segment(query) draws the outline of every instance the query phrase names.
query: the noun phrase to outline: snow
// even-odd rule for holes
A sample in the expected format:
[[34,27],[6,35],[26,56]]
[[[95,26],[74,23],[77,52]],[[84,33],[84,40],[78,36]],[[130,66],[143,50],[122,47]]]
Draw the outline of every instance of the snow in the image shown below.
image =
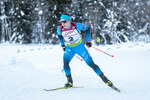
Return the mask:
[[65,75],[62,71],[63,59],[62,61],[63,51],[60,46],[44,45],[43,44],[37,45],[18,45],[5,43],[0,45],[0,100],[46,100],[50,99],[51,100],[64,100],[68,99],[73,100],[96,100],[100,99],[105,100],[149,100],[150,96],[150,77],[149,79],[150,73],[150,44],[138,43],[128,43],[112,45],[100,46],[94,46],[100,49],[115,56],[114,58],[108,56],[92,48],[89,49],[89,52],[93,58],[96,64],[98,64],[107,77],[112,81],[114,85],[120,89],[122,92],[118,93],[110,88],[104,84],[98,76],[94,73],[92,69],[87,66],[84,61],[81,61],[74,57],[70,64],[72,72],[72,76],[74,81],[74,86],[84,86],[84,88],[72,89],[63,90],[48,92],[43,91],[44,88],[48,89],[60,87],[66,83],[66,79]]
[[58,9],[57,8],[56,4],[55,6],[54,4],[54,10]]
[[20,14],[21,12],[21,16],[24,16],[25,14],[21,9]]
[[39,10],[38,14],[41,15],[43,14],[43,11],[41,10]]
[[7,17],[4,13],[4,15],[0,17],[1,20],[3,20],[7,18]]

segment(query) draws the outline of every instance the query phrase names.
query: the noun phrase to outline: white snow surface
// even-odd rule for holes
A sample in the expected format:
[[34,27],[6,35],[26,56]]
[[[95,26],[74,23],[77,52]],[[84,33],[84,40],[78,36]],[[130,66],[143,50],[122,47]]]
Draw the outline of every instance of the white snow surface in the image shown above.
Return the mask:
[[52,45],[17,45],[5,43],[0,44],[0,100],[149,100],[150,98],[150,44],[138,43],[128,43],[112,45],[100,46],[94,46],[106,52],[114,55],[116,57],[110,57],[105,54],[98,51],[92,48],[88,49],[94,61],[101,69],[104,73],[113,83],[117,87],[122,91],[119,93],[113,90],[102,82],[102,81],[94,72],[91,68],[86,65],[84,61],[81,61],[75,57],[73,59],[70,64],[74,83],[74,86],[83,86],[84,88],[69,89],[63,90],[51,91],[47,92],[42,89],[51,89],[64,86],[67,80],[63,71],[62,73],[63,65],[63,51],[59,45],[54,46]]

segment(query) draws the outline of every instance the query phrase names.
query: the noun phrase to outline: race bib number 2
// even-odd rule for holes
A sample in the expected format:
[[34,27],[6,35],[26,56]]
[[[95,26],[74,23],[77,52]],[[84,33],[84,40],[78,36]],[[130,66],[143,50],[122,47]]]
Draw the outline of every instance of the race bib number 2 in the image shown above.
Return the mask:
[[73,37],[69,37],[69,39],[68,37],[69,41],[74,41]]
[[74,30],[70,30],[63,32],[62,33],[63,36],[65,40],[68,44],[74,44],[80,41],[81,37],[80,33],[75,29]]

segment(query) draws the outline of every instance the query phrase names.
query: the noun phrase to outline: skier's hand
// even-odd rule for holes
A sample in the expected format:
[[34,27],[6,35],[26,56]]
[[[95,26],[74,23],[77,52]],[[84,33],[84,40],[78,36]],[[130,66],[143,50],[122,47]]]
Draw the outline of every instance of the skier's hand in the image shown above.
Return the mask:
[[62,45],[63,51],[65,51],[66,47],[65,45]]
[[92,45],[91,41],[87,41],[86,45],[89,49]]

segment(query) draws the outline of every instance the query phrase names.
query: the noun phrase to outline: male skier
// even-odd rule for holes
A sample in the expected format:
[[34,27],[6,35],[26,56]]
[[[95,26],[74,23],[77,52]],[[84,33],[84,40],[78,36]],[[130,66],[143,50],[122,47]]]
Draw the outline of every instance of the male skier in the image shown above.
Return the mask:
[[[67,84],[66,82],[65,87],[72,87],[73,85],[73,81],[71,76],[71,72],[69,64],[72,59],[73,58],[75,54],[77,54],[82,57],[84,61],[85,61],[87,65],[91,67],[95,72],[108,86],[112,87],[113,85],[111,81],[107,79],[107,77],[103,74],[101,70],[94,62],[92,58],[89,54],[82,41],[81,35],[80,32],[81,30],[85,30],[86,32],[87,39],[87,43],[86,45],[88,48],[92,46],[91,41],[90,31],[90,27],[81,23],[76,23],[71,22],[71,17],[69,15],[63,14],[62,14],[60,18],[60,22],[62,25],[57,28],[57,31],[59,39],[60,39],[61,45],[64,51],[63,60],[64,65],[63,66],[67,79]],[[64,39],[66,43],[66,45],[65,46]]]

